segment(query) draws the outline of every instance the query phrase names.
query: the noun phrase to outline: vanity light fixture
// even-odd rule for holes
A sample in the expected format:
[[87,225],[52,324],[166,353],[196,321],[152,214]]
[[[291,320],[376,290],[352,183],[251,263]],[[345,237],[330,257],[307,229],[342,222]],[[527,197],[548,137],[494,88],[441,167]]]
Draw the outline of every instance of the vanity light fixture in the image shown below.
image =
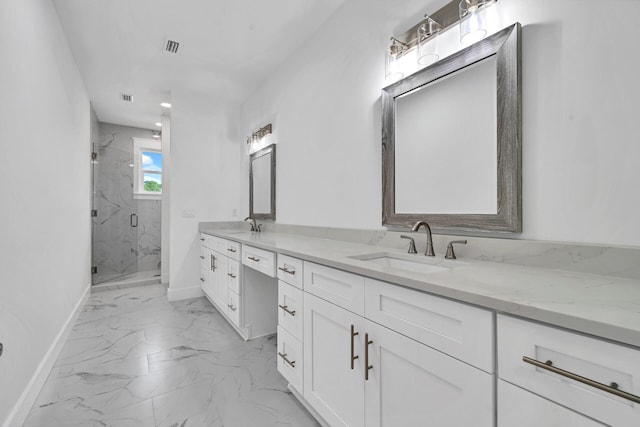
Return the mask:
[[269,145],[274,144],[270,137],[272,133],[272,124],[267,124],[267,125],[259,129],[251,134],[251,136],[247,137],[246,142],[249,153],[249,155]]
[[421,65],[428,65],[438,60],[439,59],[439,55],[437,51],[437,37],[440,32],[441,27],[437,22],[427,15],[425,15],[425,19],[423,21],[418,27],[416,34],[417,52],[417,62]]
[[472,44],[484,38],[487,34],[486,15],[486,8],[495,1],[491,0],[461,0],[459,4],[460,32],[460,42],[467,45]]
[[460,42],[466,44],[473,44],[486,36],[487,30],[486,8],[499,0],[452,0],[440,9],[431,14],[426,14],[424,19],[401,35],[391,37],[391,45],[385,50],[385,76],[387,81],[392,82],[404,77],[403,67],[408,67],[407,62],[399,60],[415,48],[416,52],[417,68],[421,68],[438,60],[439,56],[437,43],[439,34],[459,23],[460,33]]
[[392,82],[400,79],[405,76],[401,69],[400,63],[400,59],[408,49],[407,45],[392,37],[391,38],[391,44],[385,53],[385,74],[386,80]]

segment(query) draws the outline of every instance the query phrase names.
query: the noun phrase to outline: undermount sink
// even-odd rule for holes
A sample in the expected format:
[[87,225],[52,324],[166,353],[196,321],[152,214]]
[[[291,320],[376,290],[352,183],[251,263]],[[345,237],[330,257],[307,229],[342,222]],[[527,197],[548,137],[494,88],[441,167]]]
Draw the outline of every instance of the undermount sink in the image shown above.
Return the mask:
[[439,264],[443,261],[439,259],[431,259],[418,254],[414,255],[404,256],[397,254],[379,253],[368,254],[351,256],[348,258],[364,261],[368,263],[392,269],[420,273],[429,274],[447,271],[451,269],[450,266]]

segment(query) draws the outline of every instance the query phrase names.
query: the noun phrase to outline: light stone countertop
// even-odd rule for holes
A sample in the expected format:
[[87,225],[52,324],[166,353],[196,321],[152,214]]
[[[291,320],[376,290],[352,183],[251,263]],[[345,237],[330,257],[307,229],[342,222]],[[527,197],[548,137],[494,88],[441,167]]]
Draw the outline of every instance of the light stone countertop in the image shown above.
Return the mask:
[[428,260],[420,253],[412,255],[432,264],[450,267],[443,271],[428,274],[405,271],[351,258],[355,256],[382,252],[407,257],[406,251],[344,241],[276,232],[253,233],[242,229],[226,229],[200,224],[201,232],[246,244],[259,248],[336,268],[375,279],[411,288],[513,315],[554,325],[640,348],[640,284],[638,280],[544,268],[523,266],[494,262],[463,259],[445,261],[442,254]]

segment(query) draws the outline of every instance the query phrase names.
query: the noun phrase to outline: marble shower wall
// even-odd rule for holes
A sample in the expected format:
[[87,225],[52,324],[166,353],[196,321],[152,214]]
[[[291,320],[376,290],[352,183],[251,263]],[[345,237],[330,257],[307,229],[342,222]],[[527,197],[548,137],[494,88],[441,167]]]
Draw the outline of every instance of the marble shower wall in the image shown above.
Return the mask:
[[[105,123],[99,123],[98,139],[93,149],[98,155],[97,161],[94,165],[94,207],[98,212],[98,216],[94,218],[93,251],[93,265],[98,267],[98,272],[92,276],[94,284],[116,279],[122,276],[142,271],[160,270],[160,229],[161,202],[157,200],[137,200],[133,198],[133,137],[152,139],[152,131],[148,130]],[[138,215],[138,227],[131,227],[131,214]]]

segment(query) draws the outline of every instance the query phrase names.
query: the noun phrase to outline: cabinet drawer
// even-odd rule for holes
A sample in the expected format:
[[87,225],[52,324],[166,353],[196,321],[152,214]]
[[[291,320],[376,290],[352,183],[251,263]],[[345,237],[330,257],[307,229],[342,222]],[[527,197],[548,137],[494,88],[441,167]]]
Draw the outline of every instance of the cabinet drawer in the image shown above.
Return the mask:
[[315,295],[362,316],[364,315],[364,286],[365,281],[364,277],[331,268],[308,262],[304,262],[304,281],[303,286],[305,291]]
[[239,327],[240,325],[240,298],[238,294],[230,290],[227,295],[227,310],[226,312],[228,316],[232,323]]
[[211,239],[212,236],[209,235],[204,233],[200,233],[200,237],[201,245],[205,247],[210,249],[214,249],[212,240]]
[[490,373],[494,372],[493,351],[493,316],[492,312],[452,301],[414,290],[371,279],[366,279],[365,317],[429,346]]
[[277,369],[289,382],[291,386],[301,393],[303,392],[303,355],[301,342],[291,335],[286,330],[279,326],[277,330]]
[[563,407],[506,382],[498,379],[498,427],[594,427],[602,427],[605,425]]
[[286,255],[278,254],[277,259],[277,274],[279,279],[299,288],[302,289],[303,275],[303,261]]
[[303,291],[282,281],[278,281],[278,326],[285,329],[297,339],[302,341],[303,315]]
[[241,289],[240,285],[241,281],[240,278],[240,262],[229,258],[227,269],[227,282],[229,290],[234,292],[237,294],[241,294]]
[[213,250],[217,252],[226,256],[227,254],[226,248],[227,246],[227,240],[216,236],[208,236],[207,241],[210,246],[209,247]]
[[231,259],[240,261],[241,259],[241,244],[237,242],[228,240],[225,240],[225,251],[227,256]]
[[544,363],[548,361],[555,367],[606,385],[616,383],[620,390],[640,397],[640,350],[618,345],[566,331],[507,316],[499,315],[497,323],[498,359],[499,376],[503,379],[608,425],[637,427],[640,423],[640,404],[615,395],[523,361],[523,356]]
[[276,277],[275,270],[275,254],[271,252],[245,245],[242,245],[242,263],[247,266],[271,277]]

